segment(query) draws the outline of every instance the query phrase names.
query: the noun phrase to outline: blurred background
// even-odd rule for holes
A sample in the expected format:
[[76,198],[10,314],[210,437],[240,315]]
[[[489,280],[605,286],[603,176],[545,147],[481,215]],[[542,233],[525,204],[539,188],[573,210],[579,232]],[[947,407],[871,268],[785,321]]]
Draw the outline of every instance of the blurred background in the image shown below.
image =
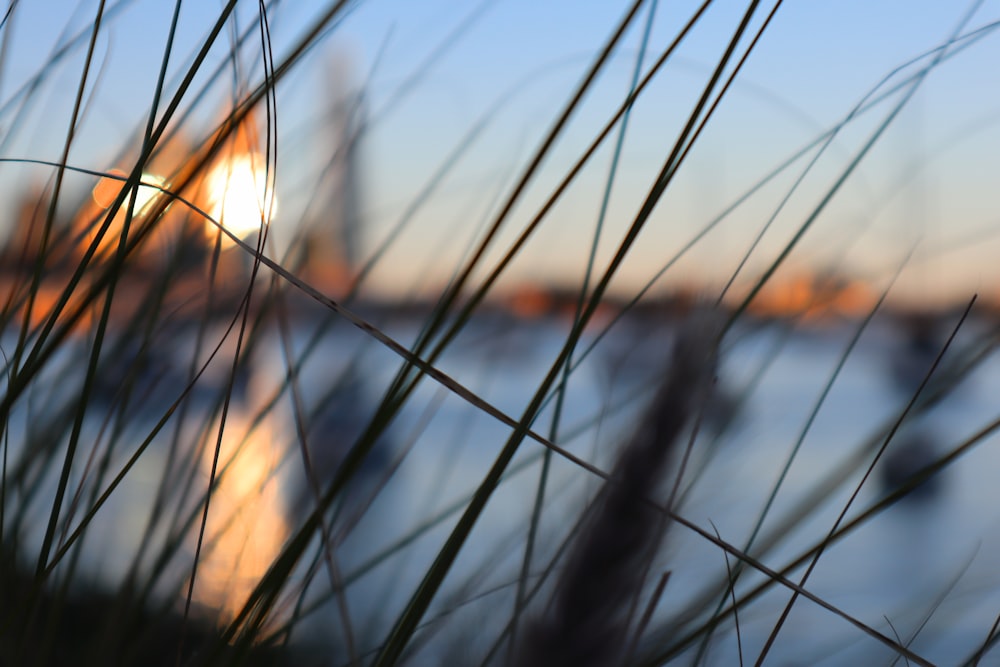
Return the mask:
[[[20,643],[0,643],[0,657],[18,662],[83,588],[84,610],[146,610],[167,634],[152,641],[111,619],[103,634],[134,648],[164,642],[174,662],[177,618],[202,620],[219,645],[314,646],[335,665],[371,661],[409,609],[450,535],[463,541],[403,655],[412,663],[499,664],[522,615],[541,614],[574,527],[671,368],[670,348],[696,311],[715,310],[726,322],[712,394],[696,409],[663,486],[671,509],[704,532],[671,527],[639,598],[651,620],[634,635],[641,663],[726,664],[765,653],[768,635],[787,624],[771,655],[798,664],[867,664],[899,655],[887,642],[949,664],[993,646],[997,603],[996,420],[1000,228],[995,202],[1000,165],[999,2],[759,3],[727,2],[198,2],[53,0],[9,5],[0,25],[0,207],[4,461],[0,526],[4,583],[30,600]],[[778,621],[791,593],[752,567],[738,577],[709,533],[758,559],[881,634],[880,639],[807,600]],[[478,489],[493,494],[468,531],[456,520]],[[804,565],[831,531],[854,522],[810,571]],[[99,665],[116,644],[95,642],[84,653]],[[652,590],[664,572],[672,573],[664,599]]]

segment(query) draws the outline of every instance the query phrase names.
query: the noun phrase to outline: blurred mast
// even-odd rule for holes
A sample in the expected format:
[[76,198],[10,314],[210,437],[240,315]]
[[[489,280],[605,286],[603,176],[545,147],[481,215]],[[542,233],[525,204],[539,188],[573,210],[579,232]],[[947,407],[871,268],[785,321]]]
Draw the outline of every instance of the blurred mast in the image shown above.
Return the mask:
[[361,260],[362,221],[361,206],[363,197],[360,158],[362,141],[366,128],[366,104],[364,88],[353,87],[349,73],[350,64],[345,56],[337,55],[332,60],[328,72],[328,96],[320,130],[326,136],[330,150],[322,164],[317,191],[324,194],[317,198],[316,205],[305,217],[306,223],[302,248],[302,268],[308,280],[326,290],[343,292],[352,281]]
[[[341,253],[346,270],[351,274],[360,261],[361,212],[360,143],[365,129],[366,109],[365,91],[362,87],[352,93],[341,88],[335,90],[338,95],[332,107],[331,121],[338,140],[335,150],[335,160],[339,152],[338,199],[334,206],[340,217],[335,229],[339,230]],[[334,70],[343,76],[334,77],[342,87],[347,80],[346,72]],[[342,64],[337,70],[347,69]],[[343,63],[338,60],[334,63]]]

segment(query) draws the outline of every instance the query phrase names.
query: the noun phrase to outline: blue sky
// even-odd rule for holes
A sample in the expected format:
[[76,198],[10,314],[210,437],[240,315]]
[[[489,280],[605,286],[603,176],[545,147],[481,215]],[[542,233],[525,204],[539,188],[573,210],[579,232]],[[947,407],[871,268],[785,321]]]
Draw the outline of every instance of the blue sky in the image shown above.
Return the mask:
[[[624,12],[626,2],[491,2],[358,2],[278,89],[278,216],[272,228],[275,240],[290,239],[299,213],[315,196],[312,175],[332,146],[318,123],[331,96],[331,76],[349,71],[348,89],[366,82],[372,123],[364,153],[366,249],[376,249],[438,166],[483,115],[495,110],[490,123],[393,246],[372,275],[373,285],[391,292],[440,283],[458,265]],[[915,243],[915,258],[899,282],[900,293],[955,297],[996,288],[1000,230],[995,195],[1000,167],[1000,104],[995,63],[1000,62],[1000,33],[990,33],[933,71],[822,213],[790,260],[790,267],[819,265],[860,274],[882,286]],[[784,3],[646,226],[615,285],[627,292],[639,288],[716,215],[788,157],[836,125],[893,69],[945,42],[968,9],[967,3],[882,1],[800,2]],[[630,120],[598,256],[599,267],[606,264],[652,183],[745,7],[745,2],[715,2],[637,103]],[[173,5],[159,0],[135,0],[107,21],[97,45],[98,69],[70,161],[86,168],[106,169],[148,110]],[[541,279],[575,283],[581,281],[609,168],[614,133],[562,199],[510,269],[510,280]],[[510,218],[486,263],[495,262],[626,95],[648,11],[644,8]],[[708,291],[719,288],[805,167],[802,159],[724,220],[666,273],[662,284],[696,283]],[[765,267],[817,205],[901,98],[898,92],[844,127],[778,216],[750,259],[746,280]],[[98,3],[53,1],[18,5],[0,91],[5,104],[24,81],[44,68],[61,36],[86,29]],[[5,157],[58,157],[84,59],[79,48],[51,68],[25,120],[14,126],[12,105],[0,117]],[[326,2],[286,2],[274,4],[269,15],[277,61],[326,7]],[[219,13],[221,2],[184,3],[171,72],[181,71]],[[674,37],[697,3],[659,2],[643,70]],[[204,129],[219,117],[233,86],[227,77],[197,104],[191,123]],[[240,73],[248,82],[260,81],[260,49],[256,42],[240,52]],[[7,164],[0,179],[7,192],[46,172]],[[966,31],[1000,20],[1000,2],[982,2]],[[236,28],[248,27],[256,16],[256,3],[240,3]],[[212,53],[212,65],[229,56],[227,36]],[[763,3],[751,26],[758,27],[773,3]],[[926,59],[896,75],[890,84],[916,72]],[[442,48],[449,35],[464,23],[461,33]]]

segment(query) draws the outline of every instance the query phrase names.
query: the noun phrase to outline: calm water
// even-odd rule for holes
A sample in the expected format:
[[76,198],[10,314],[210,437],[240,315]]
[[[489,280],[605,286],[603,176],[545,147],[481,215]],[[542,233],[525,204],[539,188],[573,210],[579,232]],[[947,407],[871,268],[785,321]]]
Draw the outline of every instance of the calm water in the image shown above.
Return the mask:
[[[311,497],[301,471],[293,403],[287,392],[266,414],[263,407],[286,381],[285,354],[297,359],[311,332],[302,324],[285,345],[275,331],[264,337],[219,439],[218,420],[205,410],[228,377],[232,344],[208,368],[180,427],[169,421],[98,515],[83,545],[84,570],[105,585],[114,586],[135,561],[161,479],[172,474],[166,515],[179,515],[198,507],[198,491],[206,486],[217,441],[223,480],[212,502],[194,596],[199,603],[232,615],[305,513]],[[984,640],[1000,606],[1000,514],[997,501],[998,439],[992,434],[941,473],[930,497],[897,504],[826,551],[806,588],[889,636],[908,638],[923,626],[912,648],[945,664],[967,656]],[[401,609],[456,520],[453,513],[372,569],[370,561],[474,490],[508,438],[511,429],[429,380],[424,380],[395,420],[353,489],[333,529],[339,574],[351,581],[346,601],[361,646],[371,646]],[[746,398],[731,428],[716,438],[709,424],[702,430],[681,483],[684,492],[680,515],[742,548],[851,334],[847,327],[788,334],[774,326],[737,332],[727,344],[719,381],[725,393]],[[876,323],[850,355],[799,449],[764,526],[761,540],[776,532],[783,536],[761,559],[776,570],[823,538],[859,481],[874,453],[864,445],[897,416],[908,398],[888,373],[901,341],[885,323]],[[539,471],[537,442],[525,441],[513,463],[519,469],[497,491],[428,615],[446,629],[430,638],[425,656],[456,646],[489,646],[509,616]],[[669,327],[630,323],[614,330],[571,374],[554,441],[606,470],[662,372],[671,334]],[[361,333],[340,326],[326,334],[297,377],[295,397],[304,416],[318,407],[319,416],[304,421],[311,457],[322,478],[336,468],[345,442],[356,436],[399,366],[398,356],[368,343]],[[567,323],[474,322],[437,364],[444,372],[507,414],[519,418],[561,347]],[[113,390],[88,413],[71,488],[81,492],[70,524],[76,526],[95,488],[106,488],[112,477],[101,473],[101,455],[113,443],[110,470],[118,471],[180,391],[192,340],[181,337],[163,357],[171,360],[145,376],[147,390],[115,437]],[[773,664],[845,664],[891,660],[891,653],[838,617],[807,600],[799,600],[771,655]],[[1000,415],[1000,360],[990,355],[946,400],[905,426],[894,446],[921,432],[941,456]],[[727,571],[721,551],[684,527],[672,527],[653,573],[672,572],[655,618],[668,620]],[[542,517],[536,571],[540,571],[598,485],[590,474],[556,457]],[[82,379],[79,350],[66,350],[17,410],[11,434],[12,461],[26,432],[37,433],[49,407],[71,396]],[[740,613],[743,655],[754,658],[787,600],[789,593],[777,587]],[[177,590],[189,572],[195,532],[190,530],[160,587],[164,594]],[[333,604],[327,604],[301,626],[300,634],[329,638],[342,628]],[[708,663],[736,664],[737,640],[731,624],[715,639]],[[856,516],[885,493],[878,470],[864,485],[847,516]],[[862,460],[813,508],[810,495],[852,456]],[[51,465],[42,492],[27,502],[38,517],[47,513],[58,467]],[[387,331],[406,344],[416,335],[416,323],[388,323]],[[535,430],[551,436],[554,400],[535,422]],[[329,586],[329,571],[322,567],[311,590],[319,597]],[[151,543],[167,541],[169,521],[156,522]],[[749,590],[762,576],[748,573],[736,590]],[[29,544],[40,542],[40,520],[27,530]],[[962,346],[977,337],[974,325],[959,338]],[[789,527],[785,521],[800,510],[809,512]]]

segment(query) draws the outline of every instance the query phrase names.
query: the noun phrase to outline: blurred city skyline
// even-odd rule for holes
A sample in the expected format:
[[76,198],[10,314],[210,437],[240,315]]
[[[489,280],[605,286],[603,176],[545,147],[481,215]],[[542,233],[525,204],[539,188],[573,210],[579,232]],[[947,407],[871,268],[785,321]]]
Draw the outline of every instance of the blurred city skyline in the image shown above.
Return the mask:
[[[989,296],[1000,291],[1000,226],[993,201],[1000,146],[1000,97],[989,83],[992,64],[1000,59],[1000,2],[983,2],[959,30],[971,6],[961,3],[786,3],[778,11],[652,215],[611,287],[621,294],[634,294],[669,265],[656,287],[683,287],[715,297],[752,247],[737,286],[748,289],[821,203],[824,208],[774,280],[826,274],[861,280],[875,292],[882,290],[906,261],[892,294],[907,301],[966,301],[973,291]],[[366,118],[359,166],[359,262],[378,254],[368,279],[370,290],[389,295],[438,289],[463,264],[630,3],[410,2],[357,2],[327,27],[330,36],[277,86],[275,192],[280,204],[270,230],[278,258],[324,205],[321,174],[339,139],[328,115],[332,104],[364,93]],[[58,161],[63,146],[97,2],[20,5],[9,19],[0,89],[0,157]],[[743,14],[745,3],[713,2],[632,109],[596,254],[596,273],[607,267]],[[105,173],[137,155],[174,9],[169,2],[134,1],[107,5],[69,165]],[[636,63],[644,74],[694,13],[699,3],[656,3],[645,52],[641,47],[651,4],[644,5],[507,220],[476,275],[485,277],[627,96]],[[569,287],[583,283],[618,133],[614,129],[503,276],[509,284],[540,283]],[[263,80],[256,3],[240,3],[207,60],[229,71],[197,98],[208,76],[201,73],[179,108],[206,137],[239,100]],[[168,100],[219,13],[222,3],[183,4],[167,77]],[[329,6],[274,2],[267,13],[275,63],[279,63]],[[52,176],[52,168],[6,163],[0,181],[11,219],[18,194]],[[956,30],[966,37],[951,46],[869,151],[864,147],[906,95],[906,85]],[[676,261],[671,260],[726,210],[793,155],[814,146],[726,216]],[[875,103],[843,126],[812,169],[804,173],[825,136],[864,102]],[[65,187],[82,198],[95,186],[94,176],[73,175]],[[741,54],[771,7],[759,9],[737,50]],[[860,154],[865,156],[828,203],[823,201]],[[51,55],[75,35],[83,35],[59,60]],[[249,35],[233,58],[232,43],[245,30]],[[29,97],[23,86],[45,73]],[[436,181],[438,171],[453,158],[455,166]],[[802,184],[782,203],[802,173]],[[775,222],[754,242],[772,215]]]

